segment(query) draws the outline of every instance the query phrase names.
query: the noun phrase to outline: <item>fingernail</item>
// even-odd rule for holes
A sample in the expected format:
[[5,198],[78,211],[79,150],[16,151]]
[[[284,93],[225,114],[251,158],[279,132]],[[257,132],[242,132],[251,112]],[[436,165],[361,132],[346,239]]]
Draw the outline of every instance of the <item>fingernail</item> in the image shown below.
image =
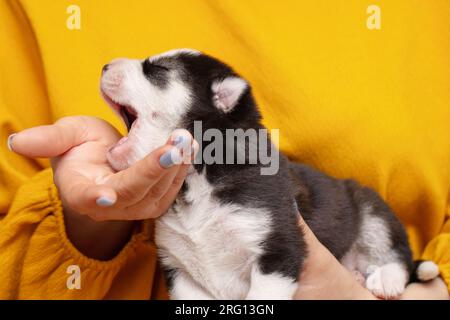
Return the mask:
[[18,133],[14,133],[10,135],[7,140],[7,145],[9,150],[12,151],[13,151],[13,139],[17,134]]
[[178,136],[174,138],[173,143],[175,145],[177,145],[181,143],[184,139],[184,137],[182,136]]
[[106,197],[102,196],[96,199],[96,204],[99,206],[104,207],[108,207],[113,205],[114,203],[114,201]]
[[184,152],[184,151],[188,150],[191,144],[191,138],[189,137],[183,136],[179,136],[174,140],[175,146],[176,147],[180,150]]
[[159,161],[161,166],[165,168],[168,168],[176,164],[177,164],[181,163],[182,159],[180,152],[177,148],[171,148],[173,149],[167,151],[161,156]]

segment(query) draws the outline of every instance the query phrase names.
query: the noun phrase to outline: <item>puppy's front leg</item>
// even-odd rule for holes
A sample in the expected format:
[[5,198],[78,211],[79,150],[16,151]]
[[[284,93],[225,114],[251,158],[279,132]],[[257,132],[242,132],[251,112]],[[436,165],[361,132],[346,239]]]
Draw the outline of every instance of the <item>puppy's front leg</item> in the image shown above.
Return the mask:
[[291,300],[297,289],[298,284],[297,279],[293,279],[282,275],[278,273],[272,273],[266,274],[262,273],[256,264],[255,264],[252,269],[250,289],[247,295],[246,300]]

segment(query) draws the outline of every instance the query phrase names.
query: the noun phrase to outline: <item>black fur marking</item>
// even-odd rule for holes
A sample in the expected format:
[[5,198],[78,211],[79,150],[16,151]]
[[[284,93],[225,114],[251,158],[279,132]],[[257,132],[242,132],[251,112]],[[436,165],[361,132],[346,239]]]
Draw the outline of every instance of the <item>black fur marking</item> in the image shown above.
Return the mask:
[[167,85],[169,81],[169,68],[166,67],[161,65],[150,62],[147,58],[142,62],[143,72],[145,76],[152,84],[161,88],[165,88]]
[[169,292],[173,289],[173,283],[177,273],[177,270],[175,269],[169,268],[163,264],[161,264],[161,269],[163,270],[165,281],[166,287]]

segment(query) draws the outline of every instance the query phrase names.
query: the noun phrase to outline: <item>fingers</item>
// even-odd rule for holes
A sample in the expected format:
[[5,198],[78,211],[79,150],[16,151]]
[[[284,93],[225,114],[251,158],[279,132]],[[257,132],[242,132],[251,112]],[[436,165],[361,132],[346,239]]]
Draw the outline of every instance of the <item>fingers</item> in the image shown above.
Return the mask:
[[[189,169],[191,161],[195,156],[199,148],[198,144],[187,131],[181,132],[177,129],[167,143],[168,144],[155,151],[144,159],[127,169],[116,174],[113,178],[119,184],[115,187],[118,197],[118,207],[126,203],[127,204],[119,214],[113,218],[118,219],[137,220],[157,217],[164,213],[170,206],[176,197],[183,183]],[[181,152],[181,159],[177,158],[168,167],[166,162],[168,155],[173,159],[174,152]],[[183,164],[179,164],[182,160]]]
[[[113,174],[102,184],[95,183],[92,177],[84,176],[77,170],[70,170],[69,166],[60,174],[55,176],[58,181],[56,181],[64,206],[78,213],[85,214],[98,221],[109,220],[134,220],[155,217],[165,212],[175,198],[182,185],[190,164],[182,164],[183,160],[190,163],[198,146],[187,130],[180,130],[183,132],[174,132],[166,144],[151,153],[127,169]],[[77,131],[88,125],[81,123],[77,124],[77,120],[67,118],[66,122],[30,129],[22,132],[13,138],[13,149],[29,156],[53,157],[80,143],[87,139],[92,139],[88,132],[84,133]],[[34,136],[46,137],[53,144],[52,148],[46,148],[43,141],[37,141]],[[34,139],[35,144],[40,146],[41,150],[33,150],[28,144]],[[55,157],[52,161],[58,161],[59,157]],[[55,136],[60,138],[53,141]]]
[[55,181],[59,187],[59,191],[64,207],[70,208],[73,211],[82,214],[88,215],[95,220],[102,220],[105,218],[101,215],[105,211],[100,209],[102,207],[106,208],[111,206],[116,202],[117,196],[113,189],[105,185],[97,185],[87,178],[76,174],[69,174],[58,177],[59,181]]
[[169,188],[165,194],[164,197],[161,198],[159,202],[159,210],[163,213],[168,210],[168,209],[176,197],[183,184],[189,169],[189,165],[182,165],[176,177],[173,179],[171,184]]
[[127,208],[130,212],[127,216],[135,219],[156,218],[166,212],[175,199],[182,186],[190,165],[180,165],[175,175],[166,176],[163,180],[158,183],[158,190],[152,190],[146,195],[142,201],[131,207]]
[[319,243],[319,241],[316,237],[312,231],[306,223],[300,213],[298,213],[298,225],[303,234],[305,239],[308,246],[309,247],[310,247]]
[[59,156],[71,148],[84,142],[87,136],[87,127],[83,117],[67,117],[60,120],[53,125],[40,126],[24,130],[11,136],[8,141],[11,150],[19,154],[29,157],[46,157],[46,158]]
[[[159,180],[150,185],[146,181],[144,184],[147,188],[146,194],[132,205],[127,207],[125,217],[127,219],[136,219],[155,218],[166,212],[175,199],[184,181],[191,163],[199,149],[199,145],[186,130],[176,130],[172,135],[168,143],[175,145],[178,150],[181,150],[183,164],[179,165],[175,165],[169,169],[165,169],[164,173]],[[168,149],[165,154],[170,154],[174,149]],[[162,158],[164,154],[160,158],[160,165]]]
[[129,207],[141,201],[150,192],[150,198],[157,200],[167,191],[171,182],[179,170],[179,165],[184,161],[186,156],[191,157],[192,149],[192,137],[186,130],[182,130],[185,133],[172,136],[164,146],[157,149],[130,167],[113,175],[108,179],[107,184],[112,186],[116,190],[118,197],[118,203],[128,203]]
[[[163,177],[168,174],[172,174],[176,173],[177,169],[176,165],[181,162],[181,155],[179,151],[176,147],[166,145],[156,150],[132,166],[113,175],[106,183],[110,185],[115,189],[118,195],[118,202],[127,203],[131,205],[141,200],[151,188],[158,184]],[[167,167],[163,166],[160,162],[166,163]],[[169,160],[172,160],[171,164],[167,164]]]

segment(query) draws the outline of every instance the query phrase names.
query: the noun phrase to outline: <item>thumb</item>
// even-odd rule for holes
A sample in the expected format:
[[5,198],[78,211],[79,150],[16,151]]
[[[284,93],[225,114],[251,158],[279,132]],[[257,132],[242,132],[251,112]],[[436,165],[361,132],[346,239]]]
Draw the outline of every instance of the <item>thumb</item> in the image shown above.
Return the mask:
[[320,242],[306,223],[300,213],[298,213],[298,225],[300,229],[300,230],[304,236],[306,242],[308,246],[309,247],[313,245],[316,245]]
[[8,145],[11,150],[21,155],[29,157],[42,157],[49,158],[59,156],[73,147],[85,142],[86,132],[86,124],[78,118],[73,117],[71,118],[64,118],[52,125],[39,126],[24,130],[16,134],[11,135],[8,139]]

